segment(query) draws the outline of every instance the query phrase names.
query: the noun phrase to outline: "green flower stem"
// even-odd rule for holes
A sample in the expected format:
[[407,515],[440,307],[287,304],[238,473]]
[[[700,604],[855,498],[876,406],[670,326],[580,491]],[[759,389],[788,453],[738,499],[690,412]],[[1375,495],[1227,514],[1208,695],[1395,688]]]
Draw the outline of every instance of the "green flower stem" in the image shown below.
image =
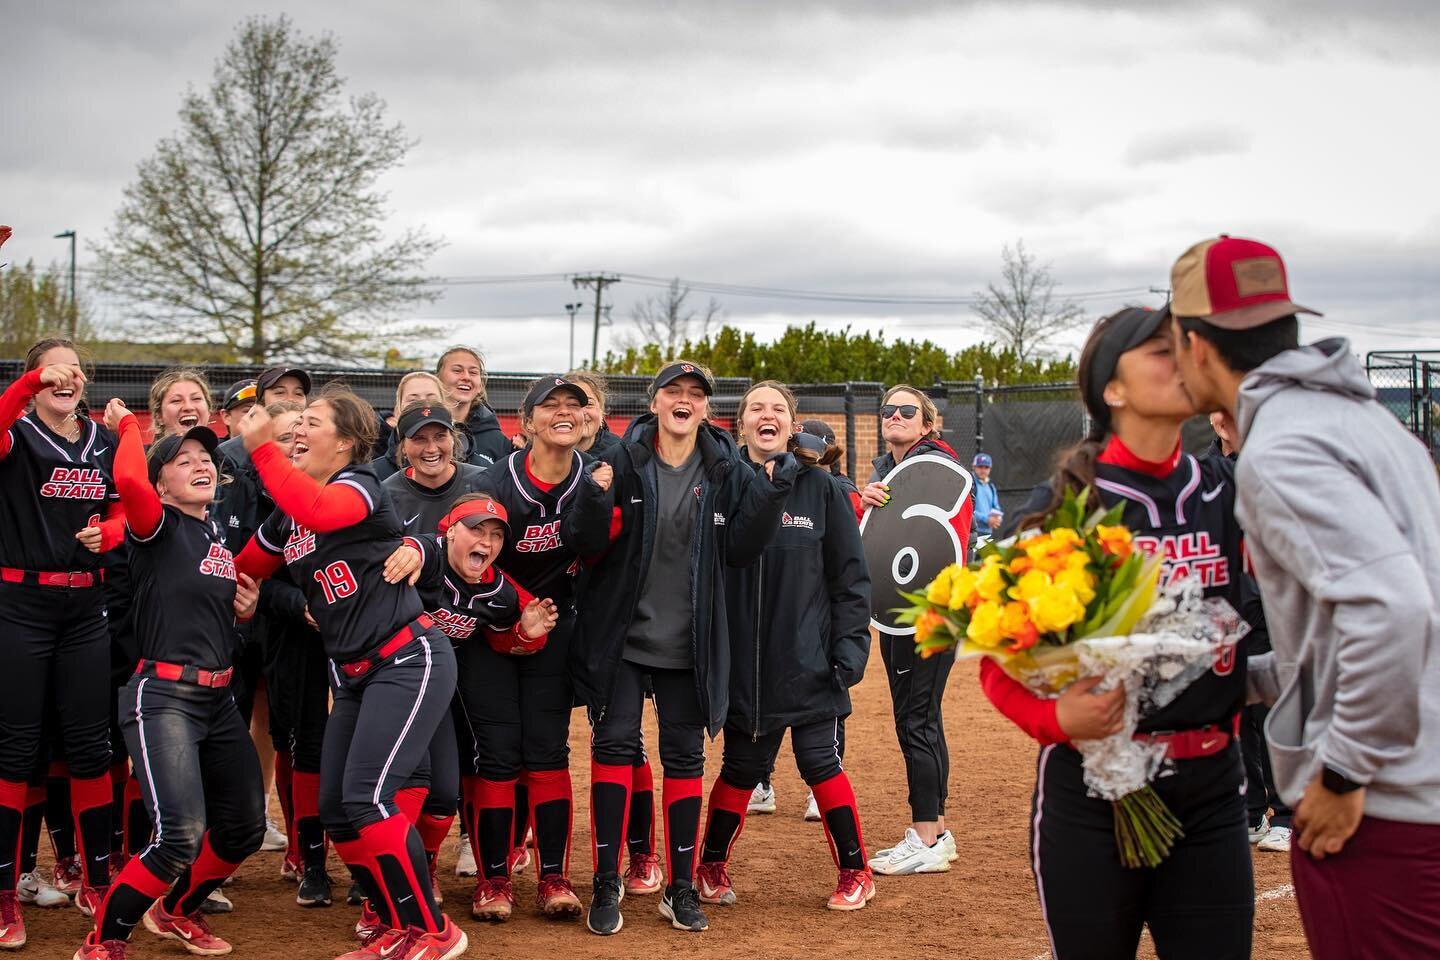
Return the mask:
[[1147,786],[1114,802],[1114,829],[1120,861],[1128,868],[1156,867],[1169,855],[1176,841],[1184,836],[1183,826],[1151,787]]

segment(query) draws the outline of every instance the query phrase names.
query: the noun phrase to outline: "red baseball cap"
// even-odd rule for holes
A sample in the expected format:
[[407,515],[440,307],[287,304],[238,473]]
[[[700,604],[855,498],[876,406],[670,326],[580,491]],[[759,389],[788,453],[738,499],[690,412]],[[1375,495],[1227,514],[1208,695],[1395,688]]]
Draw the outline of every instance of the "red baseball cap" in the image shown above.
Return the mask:
[[1172,299],[1169,309],[1174,316],[1199,318],[1221,329],[1242,330],[1254,328],[1292,314],[1303,313],[1321,316],[1317,311],[1294,303],[1290,299],[1284,263],[1275,249],[1261,242],[1223,235],[1195,244],[1177,260],[1172,270]]

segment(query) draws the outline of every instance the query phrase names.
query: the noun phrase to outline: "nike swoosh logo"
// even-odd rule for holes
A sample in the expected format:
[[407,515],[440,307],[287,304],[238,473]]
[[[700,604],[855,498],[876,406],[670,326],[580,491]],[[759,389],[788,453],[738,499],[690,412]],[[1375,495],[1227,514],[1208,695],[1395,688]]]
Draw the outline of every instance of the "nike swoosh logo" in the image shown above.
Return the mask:
[[97,448],[92,452],[96,455],[102,454],[108,450],[108,445],[107,447]]
[[393,661],[394,664],[400,664],[419,655],[417,654],[412,654],[404,657],[396,657]]
[[323,841],[319,843],[309,845],[309,849],[319,849],[325,846]]
[[1218,496],[1225,485],[1225,481],[1221,481],[1215,488],[1201,493],[1201,499],[1205,502],[1212,502]]
[[610,845],[607,843],[597,843],[596,845],[597,849],[603,849],[608,847]]
[[638,504],[643,502],[643,498],[634,498],[632,497],[630,502],[633,504]]
[[505,865],[505,861],[500,862],[495,864],[491,864],[490,868],[493,870],[501,870]]
[[908,668],[904,670],[897,670],[896,673],[897,676],[908,674],[914,668]]
[[125,921],[122,919],[116,918],[116,923],[119,925],[132,927],[136,926],[138,921],[134,922]]
[[858,888],[853,892],[842,895],[844,900],[849,903],[855,903],[863,898],[863,889]]
[[684,853],[689,852],[694,850],[694,845],[687,847],[679,847],[678,852]]
[[175,928],[175,932],[185,940],[188,941],[193,939],[193,934],[188,930],[181,928]]
[[847,854],[849,856],[853,856],[858,855],[860,851],[858,847]]
[[410,518],[404,523],[406,527],[415,522],[420,516],[420,514],[416,514]]
[[1220,738],[1212,738],[1201,742],[1200,750],[1208,750],[1217,744],[1221,742]]
[[487,606],[495,608],[504,608],[508,605],[502,602],[487,601]]
[[397,901],[397,905],[402,904],[413,899],[413,895],[408,895],[401,898]]
[[94,858],[98,861],[103,861],[108,860],[110,855],[108,853],[106,854],[97,856]]

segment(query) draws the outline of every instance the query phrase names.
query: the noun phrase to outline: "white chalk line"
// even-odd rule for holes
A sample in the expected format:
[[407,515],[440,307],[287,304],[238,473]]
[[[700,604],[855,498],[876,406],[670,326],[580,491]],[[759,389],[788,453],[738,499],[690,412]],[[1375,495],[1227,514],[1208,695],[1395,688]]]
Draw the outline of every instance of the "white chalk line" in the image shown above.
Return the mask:
[[[1294,895],[1294,887],[1290,883],[1265,891],[1256,896],[1255,902],[1258,907],[1262,902],[1291,899]],[[1053,960],[1051,955],[1048,951],[1035,956],[1032,960]]]

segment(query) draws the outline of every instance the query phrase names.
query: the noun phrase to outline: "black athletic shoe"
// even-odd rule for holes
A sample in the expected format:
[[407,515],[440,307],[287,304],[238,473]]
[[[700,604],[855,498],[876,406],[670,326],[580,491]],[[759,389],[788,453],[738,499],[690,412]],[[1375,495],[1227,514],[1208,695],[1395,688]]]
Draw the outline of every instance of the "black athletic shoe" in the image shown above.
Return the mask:
[[307,907],[329,907],[332,903],[331,880],[323,867],[307,867],[299,884],[296,901],[299,905]]
[[661,916],[670,921],[673,927],[679,930],[690,932],[701,932],[708,929],[708,922],[700,907],[699,892],[691,885],[671,884],[666,888],[658,909]]
[[358,882],[354,882],[349,889],[347,896],[347,904],[355,906],[361,905],[366,900],[367,895],[362,885]]
[[619,932],[623,925],[623,917],[620,910],[620,904],[624,897],[624,888],[620,875],[614,872],[594,875],[592,898],[587,916],[587,927],[591,932],[601,935],[610,935]]

